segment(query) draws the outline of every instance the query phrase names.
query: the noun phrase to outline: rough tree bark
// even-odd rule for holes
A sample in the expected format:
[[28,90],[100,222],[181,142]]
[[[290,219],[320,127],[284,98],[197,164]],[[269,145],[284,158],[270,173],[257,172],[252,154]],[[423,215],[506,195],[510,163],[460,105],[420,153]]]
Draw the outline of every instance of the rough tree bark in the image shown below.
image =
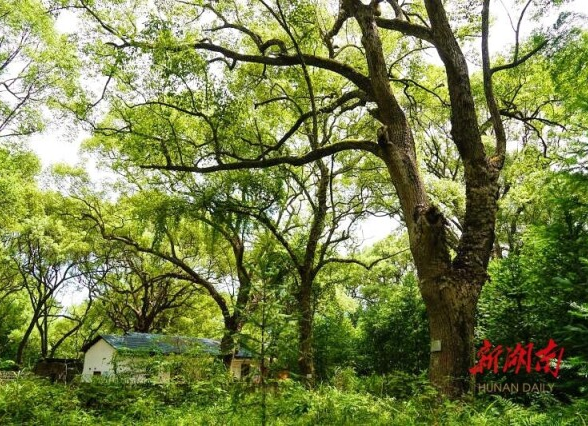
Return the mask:
[[313,209],[313,215],[302,265],[298,265],[298,270],[300,277],[300,287],[297,294],[299,315],[299,362],[299,371],[308,387],[314,384],[315,377],[313,343],[313,286],[317,271],[315,265],[319,240],[324,229],[327,210],[327,194],[330,176],[328,169],[322,160],[316,161],[319,171],[319,177],[315,202]]
[[308,387],[313,387],[315,380],[313,336],[313,318],[312,295],[313,279],[304,279],[300,284],[297,296],[298,310],[298,350],[299,354],[298,363],[299,372],[304,382]]

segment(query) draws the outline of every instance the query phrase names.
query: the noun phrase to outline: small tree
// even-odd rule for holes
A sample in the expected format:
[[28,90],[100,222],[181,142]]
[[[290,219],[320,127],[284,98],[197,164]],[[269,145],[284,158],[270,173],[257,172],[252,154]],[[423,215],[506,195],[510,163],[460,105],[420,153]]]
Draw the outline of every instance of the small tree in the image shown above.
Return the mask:
[[170,269],[160,258],[146,255],[124,248],[120,250],[110,250],[107,256],[101,259],[106,272],[103,278],[93,289],[95,297],[99,299],[107,315],[115,327],[124,331],[132,331],[145,333],[161,331],[174,320],[174,315],[179,315],[182,309],[188,309],[195,295],[201,290],[189,280],[178,279],[179,274]]
[[[56,215],[27,218],[10,241],[10,254],[12,267],[18,274],[18,279],[29,300],[32,313],[19,344],[15,360],[18,364],[22,363],[25,349],[33,331],[37,329],[41,343],[40,354],[43,358],[52,356],[65,339],[77,331],[81,326],[85,317],[92,305],[93,298],[91,297],[92,275],[89,246],[82,239],[74,237],[74,234]],[[73,316],[69,315],[58,299],[69,291],[79,291],[84,289],[88,291],[89,299],[84,309]],[[70,329],[54,341],[50,341],[50,326],[57,318],[66,318],[73,323]]]

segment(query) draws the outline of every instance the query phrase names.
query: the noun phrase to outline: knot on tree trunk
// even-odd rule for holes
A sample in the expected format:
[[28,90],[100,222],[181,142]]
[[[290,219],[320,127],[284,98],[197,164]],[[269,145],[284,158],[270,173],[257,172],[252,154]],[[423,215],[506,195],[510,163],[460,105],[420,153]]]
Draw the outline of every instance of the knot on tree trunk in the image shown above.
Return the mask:
[[504,165],[505,159],[505,154],[498,154],[500,155],[495,155],[487,158],[487,163],[490,175],[493,181],[497,181],[501,171]]
[[392,145],[388,132],[388,126],[383,126],[377,129],[377,142],[379,146],[383,149],[385,149],[390,145]]
[[418,204],[415,208],[413,214],[413,218],[416,230],[416,240],[415,240],[417,252],[415,259],[421,278],[430,277],[436,277],[442,274],[450,268],[451,262],[449,252],[449,246],[447,240],[446,229],[447,221],[439,208],[433,205],[428,205]]
[[441,212],[436,206],[431,206],[425,211],[424,215],[427,221],[430,225],[437,226],[441,225],[442,227],[445,223],[445,220],[442,213]]
[[415,208],[413,215],[413,219],[417,224],[422,223],[423,217],[426,221],[426,225],[431,227],[442,228],[447,224],[447,222],[442,213],[437,206],[433,205],[427,206],[420,204],[418,204]]

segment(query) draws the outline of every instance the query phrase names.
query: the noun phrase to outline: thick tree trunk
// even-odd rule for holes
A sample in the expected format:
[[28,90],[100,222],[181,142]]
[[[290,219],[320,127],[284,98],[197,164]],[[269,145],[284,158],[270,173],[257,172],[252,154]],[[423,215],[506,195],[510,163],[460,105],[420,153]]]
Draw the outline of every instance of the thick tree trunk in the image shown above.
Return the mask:
[[497,206],[496,194],[497,186],[491,165],[485,166],[482,162],[477,169],[477,173],[470,177],[466,188],[467,202],[463,230],[455,258],[451,262],[447,256],[447,244],[445,240],[445,219],[432,206],[417,218],[412,249],[420,280],[420,288],[428,313],[431,342],[431,354],[429,368],[430,380],[441,392],[450,397],[458,397],[469,392],[473,383],[470,378],[469,368],[474,365],[474,350],[473,343],[476,307],[483,285],[487,279],[487,267],[494,240],[494,231]]
[[361,29],[373,97],[379,108],[373,114],[383,125],[378,134],[379,155],[386,164],[401,205],[420,282],[420,288],[428,313],[431,339],[430,378],[433,384],[446,395],[456,397],[468,392],[470,387],[469,369],[473,364],[473,336],[476,307],[481,288],[487,276],[486,270],[494,239],[498,166],[487,159],[479,131],[474,101],[471,92],[466,61],[452,33],[441,0],[424,0],[431,23],[431,36],[446,67],[451,106],[452,136],[464,165],[466,189],[466,210],[456,257],[451,260],[451,250],[446,236],[447,222],[442,213],[430,202],[419,170],[413,136],[406,117],[390,87],[388,72],[376,21],[373,4],[367,5],[351,0],[346,0],[343,5],[346,11],[356,18]]
[[236,319],[234,315],[224,319],[224,325],[225,323],[225,328],[223,336],[221,340],[220,349],[223,362],[227,368],[229,368],[234,357],[236,347],[235,338],[241,330],[242,326],[242,322]]
[[421,291],[428,313],[431,347],[429,370],[429,377],[432,383],[445,395],[452,397],[458,397],[469,392],[472,384],[469,369],[474,363],[474,348],[473,344],[476,307],[482,283],[474,283],[465,276],[458,277],[453,274],[449,274],[436,281],[421,280]]
[[231,332],[225,331],[225,332],[221,340],[220,349],[223,362],[227,368],[229,368],[233,359],[234,355],[234,348],[235,344],[233,335]]
[[143,312],[141,313],[135,313],[135,322],[133,326],[133,331],[140,333],[148,333],[153,332],[155,319],[155,315],[149,314]]
[[306,282],[302,282],[298,296],[299,320],[298,319],[299,342],[299,352],[298,365],[300,376],[307,387],[313,387],[315,380],[314,358],[313,345],[313,322],[312,299],[312,287],[313,281],[311,280]]
[[232,333],[225,332],[222,338],[220,347],[222,359],[225,366],[229,368],[232,362],[234,355],[234,339]]
[[487,279],[487,267],[494,240],[494,231],[497,206],[496,194],[497,186],[491,165],[480,164],[476,173],[468,179],[466,190],[467,199],[466,212],[462,233],[454,260],[450,260],[445,235],[446,227],[445,220],[434,206],[423,209],[417,208],[416,218],[411,238],[411,247],[420,279],[420,288],[428,313],[431,344],[431,354],[429,368],[430,380],[441,392],[450,397],[458,397],[469,392],[472,383],[468,369],[474,365],[474,351],[473,342],[476,308],[483,284]]

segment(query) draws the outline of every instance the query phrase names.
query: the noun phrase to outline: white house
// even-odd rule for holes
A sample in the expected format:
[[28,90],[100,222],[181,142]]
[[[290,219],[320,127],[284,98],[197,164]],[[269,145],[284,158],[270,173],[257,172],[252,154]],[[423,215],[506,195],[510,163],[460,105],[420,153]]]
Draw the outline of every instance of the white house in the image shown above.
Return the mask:
[[[85,354],[82,375],[82,380],[87,382],[96,376],[110,376],[124,374],[130,374],[129,380],[136,382],[142,382],[148,379],[146,372],[137,367],[138,361],[148,359],[150,355],[186,354],[186,356],[205,355],[220,357],[220,342],[210,339],[196,338],[180,336],[169,336],[145,333],[128,333],[121,336],[117,335],[100,335],[86,345],[81,349]],[[247,350],[240,350],[233,358],[230,370],[234,377],[238,379],[248,374],[252,361],[252,355]],[[169,381],[171,372],[164,370],[157,372],[157,377],[149,377],[149,379],[159,382]]]

